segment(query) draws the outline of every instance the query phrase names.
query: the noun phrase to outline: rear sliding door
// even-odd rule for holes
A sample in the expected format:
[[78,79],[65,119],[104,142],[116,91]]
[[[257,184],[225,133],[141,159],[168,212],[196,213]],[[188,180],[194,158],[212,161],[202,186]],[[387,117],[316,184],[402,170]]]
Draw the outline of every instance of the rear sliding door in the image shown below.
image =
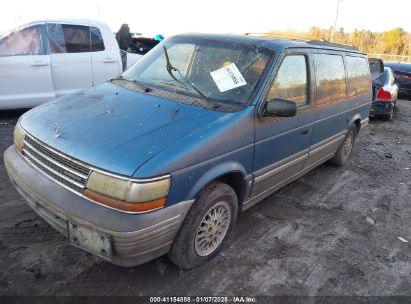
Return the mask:
[[311,139],[309,157],[306,167],[313,167],[334,155],[345,135],[347,131],[347,116],[346,112],[347,106],[347,92],[346,75],[343,55],[336,52],[318,52],[313,55],[315,74],[315,104],[313,132]]

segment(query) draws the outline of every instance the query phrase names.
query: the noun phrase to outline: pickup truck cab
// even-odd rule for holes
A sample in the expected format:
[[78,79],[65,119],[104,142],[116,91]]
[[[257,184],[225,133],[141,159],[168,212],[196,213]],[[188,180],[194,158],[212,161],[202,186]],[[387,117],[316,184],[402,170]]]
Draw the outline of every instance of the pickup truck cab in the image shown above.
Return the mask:
[[56,229],[68,237],[70,243],[117,265],[130,266],[140,264],[167,253],[175,264],[185,269],[199,265],[216,256],[233,232],[238,212],[245,210],[327,160],[339,166],[347,162],[357,134],[368,121],[372,98],[370,70],[366,55],[353,48],[335,44],[231,35],[179,35],[161,42],[120,77],[79,94],[69,95],[26,112],[20,119],[15,129],[15,144],[6,151],[4,157],[7,171],[14,185],[34,210]]
[[[86,87],[104,82],[113,77],[120,75],[123,71],[120,50],[113,34],[106,24],[94,21],[70,20],[48,20],[35,22],[21,26],[0,37],[0,89],[0,110],[7,109],[30,108],[64,95],[75,92]],[[128,66],[139,59],[142,55],[128,54]]]

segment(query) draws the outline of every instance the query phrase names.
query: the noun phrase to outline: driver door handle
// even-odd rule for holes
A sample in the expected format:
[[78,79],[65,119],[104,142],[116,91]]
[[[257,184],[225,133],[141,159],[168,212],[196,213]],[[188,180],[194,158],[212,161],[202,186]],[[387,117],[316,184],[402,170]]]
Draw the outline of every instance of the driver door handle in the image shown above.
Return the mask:
[[33,61],[31,65],[32,66],[48,66],[48,62],[44,61]]
[[113,63],[117,62],[117,60],[113,58],[106,58],[101,61],[104,63]]
[[306,128],[302,130],[302,135],[306,135],[309,134],[310,128]]

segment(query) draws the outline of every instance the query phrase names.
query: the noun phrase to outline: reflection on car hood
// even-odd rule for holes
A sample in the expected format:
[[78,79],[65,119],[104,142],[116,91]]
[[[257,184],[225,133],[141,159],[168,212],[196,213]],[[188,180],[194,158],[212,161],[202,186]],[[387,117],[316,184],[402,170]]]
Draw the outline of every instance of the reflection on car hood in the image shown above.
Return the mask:
[[109,83],[105,83],[96,87],[91,88],[84,92],[63,97],[35,108],[23,115],[21,122],[22,127],[33,136],[52,147],[72,157],[102,169],[129,176],[149,159],[176,142],[221,117],[224,113],[190,106],[128,90]]

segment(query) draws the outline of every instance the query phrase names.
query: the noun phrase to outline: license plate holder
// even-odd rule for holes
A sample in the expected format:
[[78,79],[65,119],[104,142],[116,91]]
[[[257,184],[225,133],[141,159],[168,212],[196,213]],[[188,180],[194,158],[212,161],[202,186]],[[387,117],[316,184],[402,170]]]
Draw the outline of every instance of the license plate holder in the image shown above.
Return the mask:
[[83,225],[77,223],[72,221],[68,221],[67,225],[68,237],[69,244],[87,251],[102,258],[106,260],[111,261],[112,257],[112,240],[111,236],[99,231],[93,229],[87,226]]

